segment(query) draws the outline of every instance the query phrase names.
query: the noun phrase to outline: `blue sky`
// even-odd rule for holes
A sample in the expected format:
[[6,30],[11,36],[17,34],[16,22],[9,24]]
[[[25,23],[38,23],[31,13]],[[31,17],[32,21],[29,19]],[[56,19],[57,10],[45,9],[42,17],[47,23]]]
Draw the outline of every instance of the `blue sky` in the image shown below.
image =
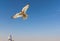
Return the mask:
[[[59,33],[60,35],[59,31],[60,33],[60,1],[58,0],[0,0],[0,31],[1,35],[0,36],[4,36],[2,37],[6,36],[4,37],[8,36],[9,33],[11,33],[15,36],[60,36]],[[29,2],[30,3],[30,7],[27,12],[28,16],[28,19],[24,21],[22,18],[19,18],[15,20],[10,17],[17,13],[21,11],[21,9]]]

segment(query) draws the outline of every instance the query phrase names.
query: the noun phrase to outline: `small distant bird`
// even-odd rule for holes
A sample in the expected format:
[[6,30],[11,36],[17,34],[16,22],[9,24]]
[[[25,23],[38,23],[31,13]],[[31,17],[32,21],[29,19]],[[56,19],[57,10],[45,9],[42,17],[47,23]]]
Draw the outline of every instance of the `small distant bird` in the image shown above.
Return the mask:
[[28,9],[30,5],[28,4],[22,8],[21,12],[17,13],[13,16],[11,17],[14,19],[18,19],[16,18],[22,17],[24,20],[27,19],[28,15],[27,16],[26,12]]

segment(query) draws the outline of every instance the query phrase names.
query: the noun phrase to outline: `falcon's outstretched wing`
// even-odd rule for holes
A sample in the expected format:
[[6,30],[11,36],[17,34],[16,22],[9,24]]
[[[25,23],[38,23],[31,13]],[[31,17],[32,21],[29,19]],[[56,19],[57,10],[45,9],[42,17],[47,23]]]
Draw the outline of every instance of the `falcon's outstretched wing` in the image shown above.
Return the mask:
[[16,13],[13,17],[15,19],[23,16],[22,14],[21,16],[21,11],[20,13]]
[[24,11],[26,14],[27,9],[29,8],[29,4],[28,4],[21,10]]

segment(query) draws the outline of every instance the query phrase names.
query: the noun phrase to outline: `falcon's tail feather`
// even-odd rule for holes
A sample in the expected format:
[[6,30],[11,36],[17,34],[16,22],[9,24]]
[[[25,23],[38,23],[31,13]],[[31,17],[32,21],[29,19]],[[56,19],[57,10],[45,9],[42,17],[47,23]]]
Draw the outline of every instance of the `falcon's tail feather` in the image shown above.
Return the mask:
[[28,15],[27,14],[23,14],[22,18],[25,20],[26,18],[27,20]]

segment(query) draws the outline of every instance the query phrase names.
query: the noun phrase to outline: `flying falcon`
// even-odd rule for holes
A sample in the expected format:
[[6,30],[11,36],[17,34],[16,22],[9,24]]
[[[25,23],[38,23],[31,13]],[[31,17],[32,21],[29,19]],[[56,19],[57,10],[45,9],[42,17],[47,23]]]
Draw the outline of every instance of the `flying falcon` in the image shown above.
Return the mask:
[[30,5],[28,4],[22,8],[21,12],[17,13],[11,17],[14,19],[18,19],[16,18],[22,17],[24,20],[27,19],[28,15],[27,16],[26,12],[28,9]]

